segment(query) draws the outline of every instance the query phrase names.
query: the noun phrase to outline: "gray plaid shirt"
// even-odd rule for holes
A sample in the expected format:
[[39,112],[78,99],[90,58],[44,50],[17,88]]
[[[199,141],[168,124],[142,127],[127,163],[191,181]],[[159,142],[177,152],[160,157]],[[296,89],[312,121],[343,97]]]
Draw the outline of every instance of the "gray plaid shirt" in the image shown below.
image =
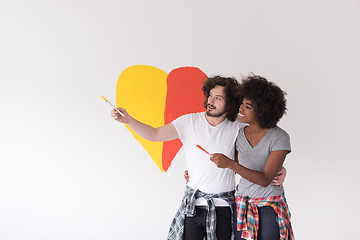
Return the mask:
[[[216,233],[216,216],[215,205],[212,198],[220,198],[226,201],[229,205],[232,215],[235,197],[234,196],[235,191],[225,192],[217,194],[207,194],[202,192],[198,190],[195,190],[188,186],[186,186],[185,193],[181,205],[174,218],[171,225],[168,235],[167,240],[183,240],[185,216],[192,217],[196,215],[195,208],[195,200],[201,197],[207,201],[208,207],[208,211],[207,215],[206,224],[207,240],[217,240]],[[231,240],[235,239],[234,238],[234,234],[232,233]],[[233,228],[233,216],[231,219]]]

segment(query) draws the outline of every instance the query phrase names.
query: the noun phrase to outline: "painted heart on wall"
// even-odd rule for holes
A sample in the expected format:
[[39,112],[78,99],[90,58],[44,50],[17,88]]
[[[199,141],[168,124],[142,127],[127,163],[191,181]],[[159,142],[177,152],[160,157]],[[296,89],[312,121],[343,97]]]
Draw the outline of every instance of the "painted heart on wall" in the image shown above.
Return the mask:
[[[136,65],[126,69],[120,74],[116,89],[116,106],[125,108],[131,116],[140,121],[154,127],[158,127],[170,123],[179,116],[190,113],[200,112],[205,110],[203,106],[204,97],[201,89],[204,81],[208,78],[201,70],[195,67],[183,67],[174,69],[168,74],[162,70],[153,66],[141,65]],[[182,145],[180,140],[176,140],[164,142],[151,142],[141,137],[132,130],[126,124],[125,126],[141,144],[162,172],[167,171],[177,153]]]

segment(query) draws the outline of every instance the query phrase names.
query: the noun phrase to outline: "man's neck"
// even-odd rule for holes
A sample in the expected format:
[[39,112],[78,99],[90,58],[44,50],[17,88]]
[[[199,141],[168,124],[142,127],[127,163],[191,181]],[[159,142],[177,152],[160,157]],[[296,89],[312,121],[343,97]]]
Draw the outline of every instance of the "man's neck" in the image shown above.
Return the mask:
[[226,119],[226,114],[221,115],[223,116],[218,117],[214,117],[208,116],[205,112],[205,117],[208,122],[211,126],[216,126],[221,123]]

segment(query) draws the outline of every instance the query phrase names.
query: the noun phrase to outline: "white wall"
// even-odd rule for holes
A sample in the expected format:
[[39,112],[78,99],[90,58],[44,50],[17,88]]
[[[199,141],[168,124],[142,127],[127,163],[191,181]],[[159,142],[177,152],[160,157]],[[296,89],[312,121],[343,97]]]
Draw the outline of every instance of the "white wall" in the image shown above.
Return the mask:
[[181,152],[167,173],[161,173],[141,146],[124,127],[109,117],[110,108],[100,99],[101,94],[115,102],[115,90],[118,77],[123,70],[132,65],[145,64],[160,68],[169,73],[172,69],[184,66],[200,67],[207,75],[219,74],[238,77],[252,72],[262,75],[275,82],[288,93],[288,113],[279,124],[291,134],[293,151],[286,160],[288,174],[285,185],[296,239],[343,239],[354,238],[360,211],[358,202],[359,194],[359,113],[356,105],[359,101],[360,59],[360,0],[326,1],[287,1],[283,0],[267,1],[146,1],[8,1],[2,0],[0,6],[0,109],[0,240],[95,239],[165,239],[172,218],[180,202],[184,187],[183,171],[186,167]]

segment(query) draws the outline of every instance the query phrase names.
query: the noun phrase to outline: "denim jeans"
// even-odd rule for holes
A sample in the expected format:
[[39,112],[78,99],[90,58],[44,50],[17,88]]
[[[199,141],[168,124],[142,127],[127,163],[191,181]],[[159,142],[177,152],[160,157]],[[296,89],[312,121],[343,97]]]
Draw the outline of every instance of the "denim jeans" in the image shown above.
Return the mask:
[[[201,240],[206,239],[206,219],[207,211],[206,207],[199,206],[201,207],[196,207],[196,215],[193,217],[185,217],[184,236],[184,240]],[[232,232],[231,221],[232,217],[230,207],[216,207],[216,235],[218,240],[230,240]]]
[[[263,206],[265,207],[258,207],[259,217],[259,219],[258,240],[278,240],[280,239],[280,235],[279,228],[277,221],[277,214],[272,207],[268,206]],[[234,211],[235,225],[235,240],[243,240],[243,238],[241,238],[241,232],[236,230],[236,222],[237,224],[236,215],[236,210]]]

